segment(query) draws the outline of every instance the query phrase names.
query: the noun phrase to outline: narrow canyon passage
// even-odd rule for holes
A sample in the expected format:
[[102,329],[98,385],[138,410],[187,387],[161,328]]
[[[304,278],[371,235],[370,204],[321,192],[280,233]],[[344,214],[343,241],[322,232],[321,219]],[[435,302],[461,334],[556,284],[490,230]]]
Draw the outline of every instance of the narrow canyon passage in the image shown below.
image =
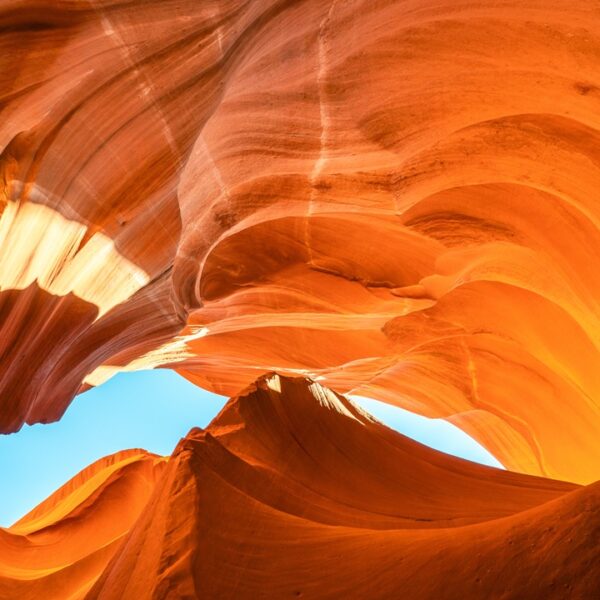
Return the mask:
[[[15,599],[344,598],[596,600],[600,586],[598,486],[600,468],[600,0],[0,0],[0,435],[28,435],[29,428],[67,422],[85,395],[142,370],[167,370],[207,392],[230,399],[220,413],[176,434],[183,441],[156,452],[117,443],[119,426],[95,429],[115,445],[79,463],[82,470],[14,524],[0,530],[0,598]],[[505,470],[487,468],[436,452],[386,428],[353,401],[359,396],[455,426],[482,446]],[[132,430],[148,409],[142,403],[122,422]],[[0,464],[17,465],[6,451]]]

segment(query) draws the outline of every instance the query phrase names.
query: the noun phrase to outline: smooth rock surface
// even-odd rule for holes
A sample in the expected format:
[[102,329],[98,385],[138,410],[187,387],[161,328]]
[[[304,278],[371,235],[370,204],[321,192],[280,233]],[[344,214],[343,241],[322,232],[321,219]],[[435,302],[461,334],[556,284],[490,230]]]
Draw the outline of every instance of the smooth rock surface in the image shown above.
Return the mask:
[[[600,585],[597,545],[600,534],[598,483],[586,487],[489,468],[434,451],[392,431],[342,397],[311,381],[273,376],[263,378],[237,398],[232,399],[206,430],[194,429],[180,443],[167,463],[136,450],[103,460],[86,470],[0,538],[0,593],[5,599],[37,599],[42,588],[47,599],[240,598],[410,598],[416,600],[470,598],[541,599],[592,598]],[[69,534],[69,554],[59,542],[53,548],[50,562],[45,544]],[[18,544],[28,548],[18,554],[19,570],[11,549]]]
[[0,232],[0,431],[16,431],[22,424],[57,420],[79,389],[98,384],[118,370],[166,365],[211,391],[233,396],[264,372],[303,374],[341,392],[377,398],[429,416],[447,418],[477,439],[509,469],[583,483],[597,480],[600,461],[600,363],[598,351],[600,134],[600,10],[592,0],[461,1],[447,0],[232,0],[56,1],[5,0],[0,8],[0,170],[2,178]]

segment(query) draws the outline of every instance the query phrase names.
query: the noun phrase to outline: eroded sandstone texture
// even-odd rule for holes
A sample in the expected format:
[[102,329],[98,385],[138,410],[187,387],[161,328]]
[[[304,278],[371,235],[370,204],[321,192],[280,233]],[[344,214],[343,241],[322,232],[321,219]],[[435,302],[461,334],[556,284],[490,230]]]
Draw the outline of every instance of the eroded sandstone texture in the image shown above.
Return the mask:
[[0,136],[2,187],[0,231],[0,430],[15,431],[24,423],[57,420],[77,391],[99,383],[119,369],[168,365],[205,388],[232,396],[267,371],[306,375],[336,390],[378,398],[426,415],[448,418],[480,441],[510,469],[586,483],[597,479],[600,460],[600,362],[598,353],[600,134],[600,10],[595,0],[332,0],[236,0],[44,1],[4,0],[0,6]]
[[385,427],[344,398],[311,381],[273,376],[261,380],[227,405],[206,430],[192,430],[168,460],[132,450],[105,459],[88,468],[13,527],[0,533],[0,596],[8,600],[71,599],[104,600],[210,598],[341,598],[372,599],[407,598],[419,600],[470,598],[541,599],[594,599],[600,586],[597,545],[600,534],[600,497],[598,483],[587,487],[488,468],[431,450]]

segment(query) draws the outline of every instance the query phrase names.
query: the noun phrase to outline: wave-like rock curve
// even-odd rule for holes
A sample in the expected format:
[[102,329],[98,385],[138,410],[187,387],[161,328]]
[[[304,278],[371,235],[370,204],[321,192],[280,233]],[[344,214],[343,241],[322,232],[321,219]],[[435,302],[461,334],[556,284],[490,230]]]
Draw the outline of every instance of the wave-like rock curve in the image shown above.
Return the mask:
[[0,597],[7,599],[33,599],[45,598],[59,600],[82,598],[108,563],[139,516],[152,494],[165,469],[167,459],[139,450],[128,450],[100,459],[82,471],[29,513],[9,528],[0,530]]
[[[182,440],[167,463],[136,452],[105,460],[111,477],[97,467],[78,476],[58,499],[53,496],[22,521],[3,533],[0,547],[2,598],[38,598],[41,584],[47,598],[80,598],[102,600],[129,598],[392,598],[407,594],[415,600],[437,598],[592,598],[600,583],[597,559],[599,484],[586,487],[484,467],[431,450],[385,427],[350,401],[311,381],[274,376],[263,378],[237,398],[232,399],[206,430],[194,429]],[[6,569],[8,547],[17,543],[37,547],[40,554],[18,554],[27,564],[27,578]],[[61,545],[52,546],[53,563],[69,563],[50,574],[44,554],[49,534],[60,538],[68,528],[71,542],[68,560]],[[61,508],[72,495],[85,493],[86,500],[69,512]],[[126,510],[127,517],[103,521],[107,514],[121,515]],[[21,587],[5,587],[12,576]],[[118,498],[110,489],[116,485],[123,486]]]
[[597,479],[600,460],[598,277],[599,97],[600,12],[590,0],[503,0],[499,2],[265,0],[36,2],[9,0],[0,8],[0,165],[3,195],[0,228],[1,397],[0,430],[15,431],[24,423],[57,420],[77,391],[99,383],[120,369],[169,366],[203,387],[231,396],[270,370],[316,378],[335,390],[378,398],[429,416],[447,418],[476,438],[510,469],[586,483]]

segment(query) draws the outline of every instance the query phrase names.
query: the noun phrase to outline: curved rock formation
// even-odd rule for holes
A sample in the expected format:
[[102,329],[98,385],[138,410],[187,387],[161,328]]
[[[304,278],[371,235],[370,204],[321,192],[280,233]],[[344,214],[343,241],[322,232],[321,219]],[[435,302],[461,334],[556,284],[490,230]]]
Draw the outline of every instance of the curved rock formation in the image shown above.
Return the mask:
[[378,398],[426,415],[447,418],[476,438],[510,469],[586,483],[597,479],[600,450],[598,319],[600,237],[598,231],[600,13],[591,0],[409,1],[240,0],[119,2],[115,0],[38,2],[7,0],[0,10],[0,141],[3,200],[0,225],[1,431],[59,418],[82,385],[96,385],[117,370],[169,365],[202,387],[233,395],[264,372],[302,373],[337,390]]
[[60,600],[82,598],[112,557],[135,522],[164,473],[165,459],[140,450],[128,450],[103,458],[86,468],[33,510],[8,529],[0,529],[0,597],[8,599],[35,599],[44,598]]
[[[60,545],[53,546],[53,563],[42,554],[19,555],[27,565],[27,582],[21,572],[3,570],[3,585],[12,574],[22,587],[1,589],[3,598],[38,598],[35,585],[45,585],[45,598],[127,599],[132,598],[392,598],[408,593],[415,600],[437,598],[592,598],[600,583],[597,560],[600,490],[597,484],[586,487],[492,469],[439,453],[392,431],[342,397],[310,381],[273,376],[260,381],[241,396],[231,400],[205,431],[196,428],[178,446],[166,466],[155,458],[137,453],[107,459],[82,474],[6,533],[0,556],[5,565],[7,548],[15,536],[27,534],[28,548],[48,544],[48,527],[56,537],[70,527],[71,557],[67,560]],[[110,531],[103,520],[107,512],[124,517],[110,522]],[[50,572],[49,565],[61,560],[70,566]],[[111,488],[118,485],[125,496],[117,497]],[[77,509],[69,499],[78,492]],[[113,482],[108,486],[107,461]],[[154,490],[142,511],[150,487]],[[132,526],[131,513],[140,515]],[[90,552],[95,543],[99,557]]]

